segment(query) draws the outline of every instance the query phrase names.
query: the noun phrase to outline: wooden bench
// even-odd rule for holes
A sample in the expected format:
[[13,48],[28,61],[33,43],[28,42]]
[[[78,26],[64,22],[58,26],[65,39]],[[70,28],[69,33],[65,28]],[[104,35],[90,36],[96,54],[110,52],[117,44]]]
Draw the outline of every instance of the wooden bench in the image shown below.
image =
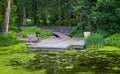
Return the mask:
[[41,41],[41,37],[36,35],[34,32],[33,34],[29,34],[28,33],[27,38],[21,38],[20,41],[24,42],[28,45],[35,44]]
[[27,35],[28,39],[28,42],[31,43],[36,43],[42,40],[41,39],[41,38],[34,33],[33,34],[29,34]]

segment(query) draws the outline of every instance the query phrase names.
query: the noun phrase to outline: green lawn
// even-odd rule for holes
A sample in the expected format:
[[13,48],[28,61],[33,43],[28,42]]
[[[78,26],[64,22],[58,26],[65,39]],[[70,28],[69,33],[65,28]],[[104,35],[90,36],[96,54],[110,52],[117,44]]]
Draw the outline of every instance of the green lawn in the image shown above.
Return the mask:
[[45,70],[37,71],[30,72],[26,70],[23,70],[25,69],[21,66],[10,66],[10,59],[17,58],[23,58],[21,59],[24,63],[24,60],[26,60],[30,58],[31,58],[32,53],[31,55],[23,53],[14,53],[12,54],[1,54],[0,57],[0,74],[45,74]]
[[[17,48],[21,49],[22,48],[23,49],[24,44],[17,44],[19,45],[15,45],[13,46],[0,48],[0,74],[45,74],[45,70],[38,71],[34,71],[30,72],[24,69],[23,66],[24,65],[16,66],[11,66],[10,60],[13,59],[17,59],[21,61],[23,63],[27,60],[31,58],[32,60],[32,56],[35,54],[29,54],[22,52],[18,51],[20,52],[13,51],[15,48],[17,49]],[[11,51],[12,48],[13,50]]]

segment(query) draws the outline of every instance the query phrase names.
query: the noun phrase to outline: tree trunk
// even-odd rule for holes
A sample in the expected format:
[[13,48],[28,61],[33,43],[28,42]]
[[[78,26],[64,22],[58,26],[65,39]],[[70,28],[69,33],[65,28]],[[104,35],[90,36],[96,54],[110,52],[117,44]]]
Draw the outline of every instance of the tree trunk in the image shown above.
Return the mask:
[[78,13],[78,23],[80,23],[82,21],[81,16],[79,11]]
[[80,11],[78,11],[78,24],[76,30],[83,30],[83,25],[79,23],[83,22],[82,21],[82,17]]
[[59,21],[60,21],[59,25],[61,25],[62,19],[62,6],[60,4],[59,9]]
[[11,0],[7,0],[7,6],[5,10],[5,14],[3,27],[3,31],[2,32],[3,34],[7,34],[8,33],[9,23],[10,14],[11,6]]
[[87,21],[87,25],[89,32],[91,29],[91,22],[89,17]]
[[37,4],[37,0],[35,0],[32,2],[33,14],[32,12],[33,15],[34,25],[38,25],[38,21],[37,14],[37,7],[38,9]]
[[23,8],[23,25],[26,25],[26,9],[24,5]]
[[68,1],[67,4],[67,17],[68,25],[71,26],[71,10],[70,5],[70,1]]
[[42,25],[47,25],[46,13],[45,11],[43,14],[43,19],[42,17],[43,21]]

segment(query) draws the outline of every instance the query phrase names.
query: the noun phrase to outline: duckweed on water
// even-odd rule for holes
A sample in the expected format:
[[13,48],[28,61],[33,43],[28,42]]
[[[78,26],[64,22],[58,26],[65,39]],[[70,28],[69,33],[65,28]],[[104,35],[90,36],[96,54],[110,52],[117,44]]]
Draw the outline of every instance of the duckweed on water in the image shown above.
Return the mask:
[[[108,46],[103,48],[97,49],[91,49],[77,50],[71,49],[73,50],[64,50],[58,51],[60,50],[50,51],[40,51],[34,52],[30,50],[31,51],[26,51],[22,52],[23,50],[19,52],[9,53],[10,52],[5,53],[7,50],[5,49],[6,51],[0,50],[4,52],[3,55],[1,52],[0,59],[1,57],[0,64],[0,74],[35,74],[111,74],[109,73],[115,74],[119,74],[120,72],[120,52],[120,48],[112,47],[108,47]],[[18,44],[17,47],[19,47]],[[11,51],[9,52],[13,51],[10,49]],[[15,45],[14,47],[16,47]]]

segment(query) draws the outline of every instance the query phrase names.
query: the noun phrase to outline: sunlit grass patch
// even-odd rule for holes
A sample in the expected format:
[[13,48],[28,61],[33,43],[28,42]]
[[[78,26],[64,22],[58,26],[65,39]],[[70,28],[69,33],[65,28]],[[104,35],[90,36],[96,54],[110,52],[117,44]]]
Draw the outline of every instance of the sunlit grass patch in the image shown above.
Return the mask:
[[103,48],[99,48],[99,50],[111,50],[109,51],[116,50],[120,50],[120,48],[118,47],[110,46],[106,46]]

